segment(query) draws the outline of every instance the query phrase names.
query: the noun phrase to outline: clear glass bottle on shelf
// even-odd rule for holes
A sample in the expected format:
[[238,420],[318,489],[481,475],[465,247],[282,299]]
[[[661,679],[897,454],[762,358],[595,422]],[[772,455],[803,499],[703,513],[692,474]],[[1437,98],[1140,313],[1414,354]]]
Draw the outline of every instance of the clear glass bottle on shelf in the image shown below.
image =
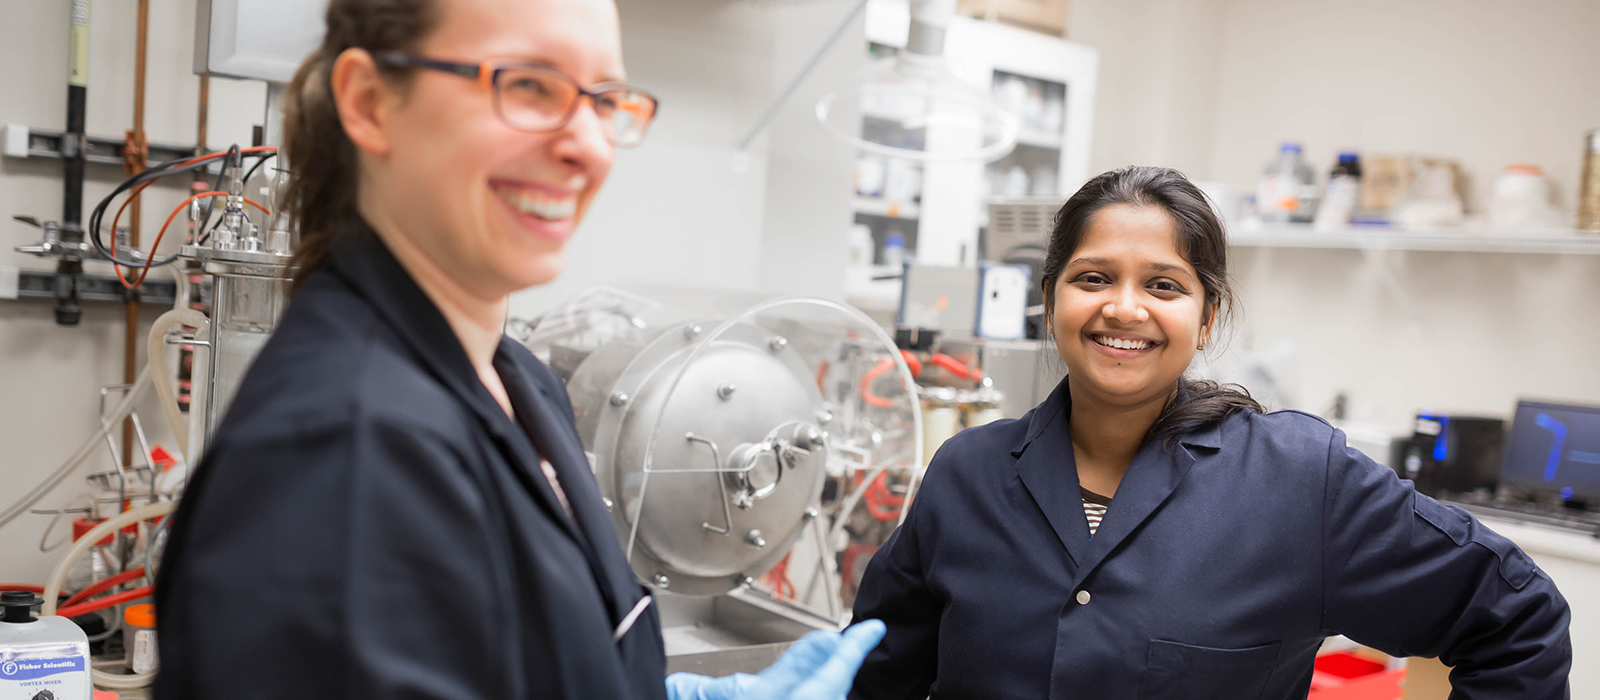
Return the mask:
[[1265,222],[1311,221],[1315,198],[1315,175],[1311,168],[1303,161],[1301,145],[1297,142],[1283,142],[1280,147],[1278,156],[1265,169],[1258,183],[1256,200],[1261,219]]

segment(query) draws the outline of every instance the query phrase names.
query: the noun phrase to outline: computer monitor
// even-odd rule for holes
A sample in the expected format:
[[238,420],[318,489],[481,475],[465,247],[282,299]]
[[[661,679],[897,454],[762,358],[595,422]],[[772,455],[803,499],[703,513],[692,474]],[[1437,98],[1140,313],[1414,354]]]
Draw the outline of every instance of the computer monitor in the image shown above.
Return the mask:
[[1563,500],[1600,501],[1600,408],[1525,401],[1519,401],[1515,414],[1501,472],[1502,482],[1540,493],[1556,494]]

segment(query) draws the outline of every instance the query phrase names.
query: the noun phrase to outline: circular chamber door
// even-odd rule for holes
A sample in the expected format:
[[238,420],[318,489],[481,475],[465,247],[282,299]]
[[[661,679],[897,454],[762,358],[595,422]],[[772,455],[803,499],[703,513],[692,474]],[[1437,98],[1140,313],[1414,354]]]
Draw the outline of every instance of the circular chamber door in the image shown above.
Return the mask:
[[726,323],[713,331],[693,322],[666,328],[649,341],[598,353],[578,369],[574,384],[594,384],[586,375],[603,372],[617,378],[594,423],[596,474],[633,569],[640,579],[675,592],[701,596],[725,593],[775,565],[803,533],[819,499],[826,473],[827,438],[818,422],[823,400],[808,366],[781,336],[752,323]]

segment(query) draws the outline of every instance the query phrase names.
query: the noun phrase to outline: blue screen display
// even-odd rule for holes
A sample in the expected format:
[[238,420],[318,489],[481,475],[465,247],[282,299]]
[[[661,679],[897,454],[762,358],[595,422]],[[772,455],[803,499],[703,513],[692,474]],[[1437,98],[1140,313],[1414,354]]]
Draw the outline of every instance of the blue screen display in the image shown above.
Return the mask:
[[1558,494],[1565,501],[1573,498],[1600,499],[1600,408],[1559,405],[1523,401],[1519,402],[1506,449],[1501,476],[1503,481],[1531,490]]

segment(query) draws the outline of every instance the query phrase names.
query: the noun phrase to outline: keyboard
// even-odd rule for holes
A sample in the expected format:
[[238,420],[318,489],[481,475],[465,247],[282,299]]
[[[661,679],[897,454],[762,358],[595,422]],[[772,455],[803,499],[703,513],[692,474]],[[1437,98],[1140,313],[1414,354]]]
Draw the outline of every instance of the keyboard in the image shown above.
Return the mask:
[[1533,503],[1500,502],[1492,503],[1445,500],[1449,504],[1459,507],[1476,516],[1494,518],[1542,525],[1584,533],[1600,538],[1600,513],[1577,511]]

